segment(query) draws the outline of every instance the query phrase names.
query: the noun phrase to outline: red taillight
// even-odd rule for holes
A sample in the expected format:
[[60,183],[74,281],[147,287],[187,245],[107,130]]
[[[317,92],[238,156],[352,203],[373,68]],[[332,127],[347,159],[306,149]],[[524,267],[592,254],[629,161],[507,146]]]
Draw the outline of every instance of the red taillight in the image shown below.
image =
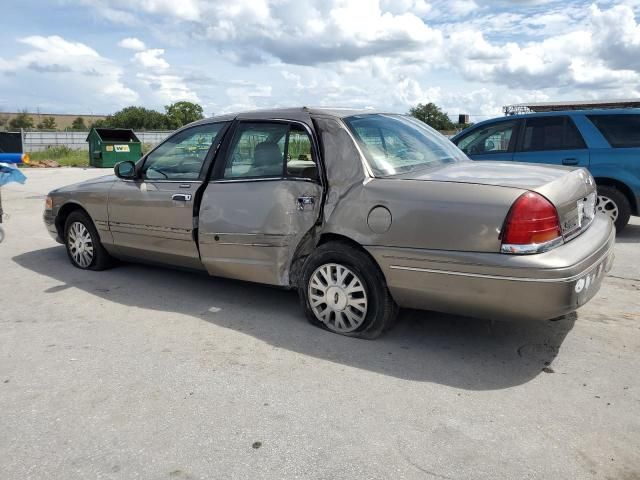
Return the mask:
[[519,197],[512,206],[507,217],[502,235],[502,245],[530,245],[546,243],[561,236],[561,229],[557,211],[553,204],[541,195],[533,192],[527,192]]

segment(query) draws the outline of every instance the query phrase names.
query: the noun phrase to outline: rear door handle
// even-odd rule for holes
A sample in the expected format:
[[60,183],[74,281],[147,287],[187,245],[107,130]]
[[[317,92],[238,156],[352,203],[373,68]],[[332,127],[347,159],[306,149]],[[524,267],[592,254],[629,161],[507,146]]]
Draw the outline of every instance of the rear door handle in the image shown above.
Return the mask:
[[562,164],[565,165],[577,165],[579,164],[579,160],[576,158],[566,158],[562,160]]
[[179,201],[184,202],[191,201],[192,197],[192,195],[190,194],[173,194],[172,196],[172,200],[175,201]]
[[298,202],[298,209],[300,210],[304,210],[306,205],[314,205],[315,201],[315,198],[311,196],[301,196],[297,198]]

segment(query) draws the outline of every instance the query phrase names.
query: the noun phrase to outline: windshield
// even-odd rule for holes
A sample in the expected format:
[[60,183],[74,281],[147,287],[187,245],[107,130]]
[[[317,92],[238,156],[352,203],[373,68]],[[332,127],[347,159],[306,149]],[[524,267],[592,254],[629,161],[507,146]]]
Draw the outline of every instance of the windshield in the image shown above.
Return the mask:
[[345,122],[355,137],[366,158],[375,176],[390,176],[427,168],[434,168],[453,163],[468,161],[467,157],[453,144],[439,133],[420,121],[412,117],[404,115],[382,114],[365,114],[345,118]]

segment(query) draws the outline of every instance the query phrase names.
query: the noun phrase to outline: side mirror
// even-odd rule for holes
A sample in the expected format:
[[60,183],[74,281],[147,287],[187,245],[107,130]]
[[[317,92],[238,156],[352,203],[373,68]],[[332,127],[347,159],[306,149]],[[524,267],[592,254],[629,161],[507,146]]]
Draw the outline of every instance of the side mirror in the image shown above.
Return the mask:
[[128,161],[123,161],[116,164],[114,168],[115,175],[119,178],[124,179],[134,179],[136,175],[135,166],[134,162]]

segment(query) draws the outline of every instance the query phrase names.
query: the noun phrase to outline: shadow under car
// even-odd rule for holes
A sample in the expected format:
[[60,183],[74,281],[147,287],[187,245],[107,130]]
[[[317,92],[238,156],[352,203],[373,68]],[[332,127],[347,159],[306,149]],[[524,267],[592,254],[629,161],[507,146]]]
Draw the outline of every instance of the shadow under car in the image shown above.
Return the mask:
[[552,363],[562,343],[575,322],[575,314],[556,321],[532,322],[495,322],[422,311],[402,311],[394,328],[375,341],[356,340],[318,329],[306,321],[295,292],[267,286],[213,277],[197,273],[137,264],[125,263],[116,268],[102,272],[83,271],[70,265],[64,247],[58,246],[17,255],[12,259],[22,267],[61,283],[42,292],[45,297],[73,287],[125,306],[190,315],[215,325],[250,335],[276,347],[340,364],[402,379],[436,383],[469,390],[488,390],[508,388],[530,381]]

